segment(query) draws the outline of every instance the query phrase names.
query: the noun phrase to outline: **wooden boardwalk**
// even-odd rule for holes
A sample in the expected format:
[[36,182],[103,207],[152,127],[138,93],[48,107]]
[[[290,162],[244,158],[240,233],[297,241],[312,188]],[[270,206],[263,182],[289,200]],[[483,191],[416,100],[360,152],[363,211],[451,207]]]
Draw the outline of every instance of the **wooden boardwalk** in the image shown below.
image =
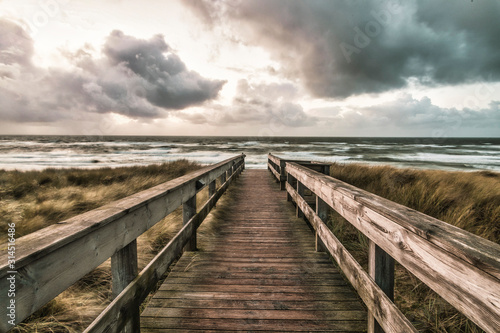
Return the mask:
[[141,332],[226,331],[324,331],[365,332],[367,314],[356,294],[345,282],[326,254],[315,252],[315,236],[304,221],[296,218],[293,206],[286,201],[286,192],[280,190],[268,170],[246,170],[235,183],[231,191],[232,200],[231,207],[217,207],[225,211],[223,217],[211,222],[217,230],[216,237],[200,237],[198,244],[199,251],[185,253],[174,267],[167,278],[141,315]]

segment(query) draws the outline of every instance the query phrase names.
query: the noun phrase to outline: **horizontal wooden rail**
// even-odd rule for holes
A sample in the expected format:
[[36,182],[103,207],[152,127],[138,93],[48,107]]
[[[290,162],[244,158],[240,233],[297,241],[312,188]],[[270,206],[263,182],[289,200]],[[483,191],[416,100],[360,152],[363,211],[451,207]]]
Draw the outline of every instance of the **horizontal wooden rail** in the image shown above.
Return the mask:
[[382,326],[386,332],[418,332],[408,320],[368,274],[364,271],[360,264],[356,261],[348,251],[307,203],[291,185],[287,183],[286,186],[288,192],[304,215],[313,225],[322,244],[335,260],[357,292],[371,313],[373,313],[378,322],[384,323]]
[[208,200],[198,213],[193,216],[189,221],[166,246],[155,257],[129,285],[108,306],[85,331],[85,333],[110,332],[122,332],[123,327],[130,312],[128,310],[139,306],[156,286],[160,279],[166,272],[171,263],[181,255],[184,244],[185,245],[233,180],[243,169],[242,163],[237,166],[235,171],[226,181]]
[[[231,175],[239,168],[243,168],[245,156],[242,154],[175,179],[48,227],[20,238],[16,242],[16,299],[15,324],[19,323],[106,260],[118,253],[131,251],[120,251],[134,242],[136,238],[183,204],[194,197],[196,193],[219,178],[225,183],[227,174]],[[10,274],[6,251],[0,254],[0,290],[8,290],[9,282],[6,278]],[[6,332],[13,326],[5,320],[0,320],[0,332]],[[8,308],[2,303],[0,309],[0,316],[7,319]],[[192,230],[190,228],[187,223],[183,230]]]
[[[375,282],[377,274],[386,274],[392,257],[423,282],[487,332],[496,332],[500,326],[500,246],[449,224],[431,217],[295,163],[286,161],[285,166],[288,182],[286,189],[301,211],[316,230],[319,239],[337,262],[367,305],[371,313],[386,332],[410,332],[414,331],[407,319],[403,317],[390,299]],[[373,261],[387,264],[385,273],[375,267],[370,267],[370,277],[354,260],[317,214],[297,191],[301,186],[310,191],[327,205],[335,210],[373,242],[370,247],[377,254],[370,254],[371,258],[390,256],[386,259]],[[390,283],[383,288],[393,288]],[[274,159],[273,164],[278,165]]]
[[330,163],[325,163],[314,161],[307,160],[289,159],[283,159],[274,155],[270,152],[268,155],[268,168],[273,174],[277,180],[280,184],[281,190],[285,190],[285,183],[287,179],[286,168],[286,163],[290,163],[293,162],[301,165],[311,169],[325,174],[329,174]]

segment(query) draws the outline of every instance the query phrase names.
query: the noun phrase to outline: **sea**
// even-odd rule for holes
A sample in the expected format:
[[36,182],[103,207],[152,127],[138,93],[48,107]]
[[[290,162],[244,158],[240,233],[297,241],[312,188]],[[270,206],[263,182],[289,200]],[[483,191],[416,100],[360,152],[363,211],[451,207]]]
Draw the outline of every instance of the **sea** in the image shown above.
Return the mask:
[[287,158],[339,163],[361,163],[373,165],[389,165],[406,168],[476,171],[481,170],[500,171],[500,138],[399,138],[337,137],[238,137],[156,136],[58,136],[18,135],[20,136],[0,136],[0,169],[9,170],[39,170],[47,168],[91,168],[145,165],[183,159],[194,161],[203,164],[212,164],[242,153],[246,154],[246,168],[267,168],[267,154],[272,153]]

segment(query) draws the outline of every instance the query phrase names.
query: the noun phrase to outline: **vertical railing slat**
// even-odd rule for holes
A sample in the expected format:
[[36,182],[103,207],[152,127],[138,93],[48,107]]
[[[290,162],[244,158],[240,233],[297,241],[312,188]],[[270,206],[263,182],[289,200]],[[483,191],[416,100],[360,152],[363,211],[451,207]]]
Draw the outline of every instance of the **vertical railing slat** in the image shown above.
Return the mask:
[[[192,217],[196,214],[196,193],[195,195],[186,201],[183,205],[182,213],[183,217],[183,224],[187,224]],[[196,230],[194,230],[193,234],[186,244],[184,248],[184,251],[196,251],[197,247],[197,243]]]
[[[370,240],[369,242],[368,257],[368,272],[375,282],[389,298],[392,301],[394,301],[394,259],[384,251],[374,242]],[[369,313],[368,320],[368,333],[383,333],[383,330],[371,313]]]
[[[304,198],[304,193],[305,187],[301,182],[297,180],[297,191],[299,195],[303,198]],[[296,205],[296,217],[301,218],[305,216],[303,214],[299,207],[299,205]]]
[[[328,217],[329,207],[322,199],[317,196],[316,197],[316,214],[320,217],[322,221],[326,223]],[[315,247],[317,252],[325,252],[325,247],[322,241],[318,235],[317,229],[315,233],[316,234],[316,238]]]
[[[137,241],[134,240],[114,254],[111,258],[112,286],[112,295],[113,299],[121,293],[127,286],[130,282],[134,280],[138,273],[137,245]],[[140,320],[139,303],[133,308],[129,310],[129,316],[128,321],[122,332],[129,333],[135,333],[140,332]]]

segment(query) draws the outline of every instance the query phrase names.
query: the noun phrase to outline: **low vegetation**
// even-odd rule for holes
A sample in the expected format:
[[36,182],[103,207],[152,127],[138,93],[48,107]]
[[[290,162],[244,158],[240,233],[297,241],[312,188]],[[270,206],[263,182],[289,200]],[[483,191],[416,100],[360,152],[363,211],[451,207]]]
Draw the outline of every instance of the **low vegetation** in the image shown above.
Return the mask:
[[[178,177],[200,168],[200,165],[184,160],[164,164],[145,166],[95,169],[91,170],[71,169],[49,169],[42,171],[0,171],[0,213],[2,220],[0,227],[0,234],[5,235],[8,223],[16,222],[16,234],[17,238],[32,232],[148,188]],[[82,332],[110,301],[111,285],[110,260],[108,260],[50,302],[13,330],[13,332]],[[182,218],[179,209],[138,238],[138,249],[139,269],[143,268],[154,256],[175,234],[181,228]],[[5,240],[1,239],[0,249]]]
[[[400,169],[387,166],[370,166],[355,164],[333,164],[331,168],[331,176],[356,186],[454,225],[496,243],[500,243],[500,174],[488,171],[474,172],[450,172],[431,170]],[[483,332],[481,330],[401,266],[397,264],[395,282],[395,303],[421,332]],[[338,214],[333,213],[329,222],[332,230],[363,266],[367,268],[367,252],[368,240]]]
[[[2,219],[0,226],[1,234],[5,234],[7,222],[16,222],[18,237],[79,214],[198,169],[199,165],[182,160],[165,164],[140,167],[106,168],[91,170],[71,169],[67,170],[53,169],[26,172],[12,171],[0,171],[0,212]],[[351,164],[334,164],[331,169],[331,176],[457,226],[496,243],[500,243],[500,174],[486,171],[469,173],[403,169],[384,166],[370,166]],[[103,309],[110,301],[110,264],[108,260],[18,326],[13,332],[81,332]],[[397,265],[395,302],[421,332],[477,333],[482,331],[403,268]],[[139,269],[143,268],[180,228],[182,221],[179,209],[138,238]],[[337,214],[332,214],[329,223],[331,228],[362,265],[367,266],[367,239]],[[200,233],[201,238],[218,231],[211,229],[208,220],[206,230]],[[199,201],[205,200],[205,194],[200,196]],[[216,210],[216,214],[221,214],[224,210]]]

